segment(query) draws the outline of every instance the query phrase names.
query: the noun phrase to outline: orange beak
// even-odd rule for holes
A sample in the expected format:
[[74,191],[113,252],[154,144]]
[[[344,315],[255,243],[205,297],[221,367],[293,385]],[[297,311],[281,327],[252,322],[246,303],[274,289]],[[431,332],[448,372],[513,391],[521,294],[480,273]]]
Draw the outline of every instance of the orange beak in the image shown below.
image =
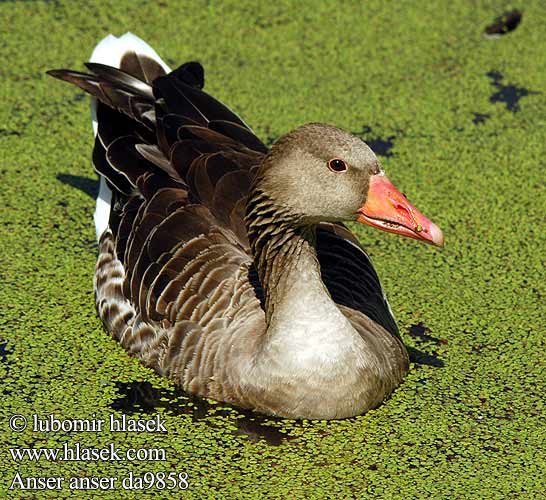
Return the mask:
[[423,241],[441,247],[444,243],[444,237],[440,228],[418,211],[406,198],[389,180],[384,174],[370,176],[369,190],[366,203],[358,210],[359,214],[357,220],[362,223],[387,231]]

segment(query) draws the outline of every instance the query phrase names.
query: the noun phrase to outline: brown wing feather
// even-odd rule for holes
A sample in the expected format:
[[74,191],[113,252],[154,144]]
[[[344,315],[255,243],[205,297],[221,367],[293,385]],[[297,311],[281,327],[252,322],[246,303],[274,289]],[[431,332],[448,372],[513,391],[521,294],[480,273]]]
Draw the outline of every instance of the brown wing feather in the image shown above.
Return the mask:
[[158,62],[145,55],[135,53],[134,51],[129,51],[124,54],[120,63],[120,69],[140,80],[151,84],[157,78],[166,74],[166,72]]

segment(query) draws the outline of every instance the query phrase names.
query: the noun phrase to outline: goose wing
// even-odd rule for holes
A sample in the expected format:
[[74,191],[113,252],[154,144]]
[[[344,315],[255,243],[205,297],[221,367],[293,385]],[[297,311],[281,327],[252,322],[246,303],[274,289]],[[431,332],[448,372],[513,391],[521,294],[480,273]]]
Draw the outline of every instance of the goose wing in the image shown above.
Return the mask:
[[[51,75],[74,84],[93,95],[98,101],[97,111],[98,131],[93,152],[93,161],[96,171],[105,178],[113,193],[109,227],[102,237],[95,281],[99,313],[110,331],[131,351],[137,353],[146,363],[171,376],[180,376],[186,389],[203,394],[211,393],[207,387],[215,362],[202,363],[200,357],[229,350],[209,347],[220,342],[230,342],[230,335],[214,335],[217,331],[227,332],[230,322],[250,324],[257,336],[266,327],[258,297],[260,287],[251,276],[252,261],[243,219],[246,199],[251,181],[267,149],[242,120],[224,105],[201,90],[205,79],[199,63],[187,63],[168,75],[155,61],[133,52],[123,56],[119,69],[95,63],[88,63],[89,74],[68,70],[50,71]],[[222,388],[216,388],[214,396],[221,399]],[[183,367],[184,373],[173,373]]]
[[322,278],[334,301],[339,304],[364,314],[371,319],[382,326],[393,335],[399,337],[399,332],[385,294],[381,286],[379,279],[370,259],[355,236],[343,224],[321,223],[317,228],[317,254],[321,269]]

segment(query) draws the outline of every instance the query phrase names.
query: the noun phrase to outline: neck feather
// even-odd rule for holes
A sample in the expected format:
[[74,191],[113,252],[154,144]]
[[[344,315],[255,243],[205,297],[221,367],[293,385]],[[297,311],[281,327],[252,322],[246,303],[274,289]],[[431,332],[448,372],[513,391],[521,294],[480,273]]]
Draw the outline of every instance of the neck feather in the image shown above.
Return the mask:
[[267,324],[269,324],[274,311],[293,284],[304,274],[327,292],[321,280],[320,269],[315,250],[315,228],[311,226],[301,226],[299,220],[281,208],[276,206],[273,200],[266,194],[259,190],[255,190],[249,199],[246,218],[247,230],[255,264],[264,293]]

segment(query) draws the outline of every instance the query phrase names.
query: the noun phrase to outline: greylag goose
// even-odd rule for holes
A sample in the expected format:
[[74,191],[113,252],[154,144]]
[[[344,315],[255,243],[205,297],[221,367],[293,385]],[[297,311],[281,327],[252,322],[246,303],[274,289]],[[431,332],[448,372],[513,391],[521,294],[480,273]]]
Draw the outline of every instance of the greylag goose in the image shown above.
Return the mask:
[[149,45],[130,33],[118,38],[110,35],[97,46],[87,67],[91,74],[55,69],[48,74],[74,84],[92,95],[92,112],[96,137],[92,159],[101,181],[95,216],[99,250],[94,279],[97,311],[107,330],[131,354],[193,394],[288,418],[333,419],[359,415],[379,405],[401,382],[408,369],[408,357],[375,270],[357,239],[341,222],[351,220],[439,246],[443,244],[442,231],[416,209],[389,181],[373,151],[361,140],[333,126],[315,123],[304,125],[281,137],[268,150],[241,118],[202,90],[205,76],[200,63],[188,62],[172,72]]

